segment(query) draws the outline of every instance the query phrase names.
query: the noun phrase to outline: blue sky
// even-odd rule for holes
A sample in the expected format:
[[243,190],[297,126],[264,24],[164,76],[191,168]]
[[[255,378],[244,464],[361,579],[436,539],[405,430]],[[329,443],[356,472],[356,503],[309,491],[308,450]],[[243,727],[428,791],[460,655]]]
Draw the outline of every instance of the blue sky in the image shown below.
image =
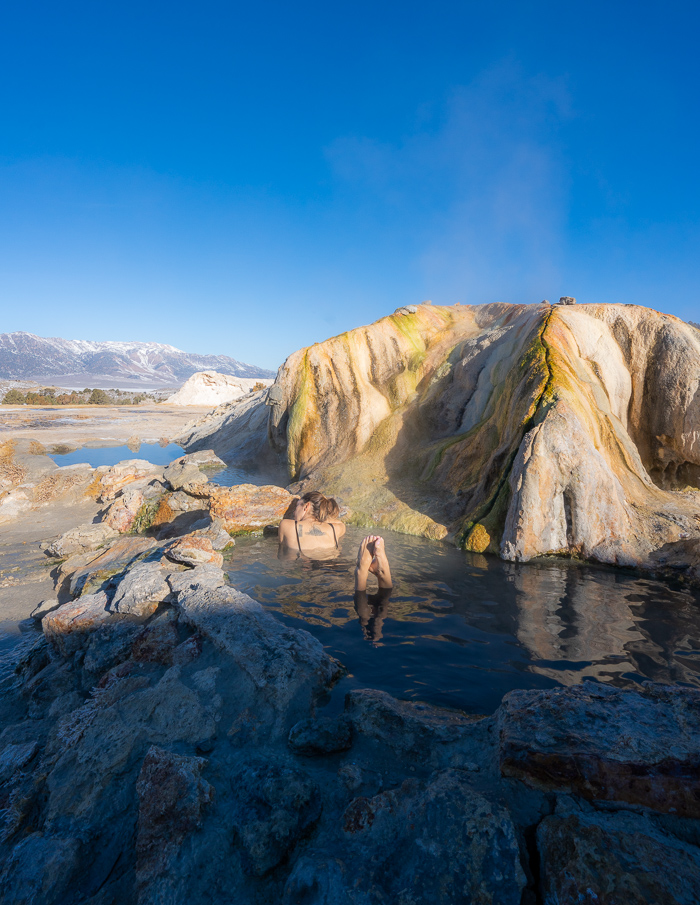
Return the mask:
[[0,332],[20,330],[69,338],[161,341],[195,352],[225,354],[274,369],[295,349],[427,298],[437,303],[532,302],[571,293],[581,301],[639,303],[700,322],[700,257],[697,5],[689,3],[433,2],[239,3],[27,2],[4,4],[0,23]]

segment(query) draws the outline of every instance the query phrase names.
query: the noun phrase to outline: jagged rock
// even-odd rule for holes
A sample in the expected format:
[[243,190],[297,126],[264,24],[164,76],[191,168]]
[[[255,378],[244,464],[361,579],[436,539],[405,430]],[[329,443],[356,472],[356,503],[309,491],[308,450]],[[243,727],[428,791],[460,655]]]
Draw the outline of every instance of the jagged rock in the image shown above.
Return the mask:
[[285,888],[283,905],[304,902],[320,905],[364,903],[368,902],[449,905],[456,902],[487,903],[494,905],[520,905],[526,878],[520,862],[520,852],[515,829],[507,811],[471,789],[464,775],[455,770],[439,773],[428,785],[407,779],[400,788],[381,793],[373,798],[357,798],[348,806],[343,817],[344,848],[341,859],[310,846],[305,855],[297,861]]
[[414,305],[408,305],[406,306],[402,306],[396,309],[394,313],[396,315],[407,315],[417,313],[418,307]]
[[122,614],[131,614],[139,616],[149,615],[157,608],[157,603],[165,600],[171,593],[170,587],[167,582],[163,568],[157,563],[140,563],[129,570],[119,583],[111,604],[112,610]]
[[[134,661],[140,663],[158,663],[168,666],[174,665],[175,651],[179,644],[179,636],[175,625],[169,613],[160,618],[156,617],[151,623],[143,627],[134,640],[131,650],[131,656]],[[179,666],[197,657],[185,658],[179,657]]]
[[88,642],[89,636],[100,625],[115,618],[108,610],[108,596],[103,590],[96,593],[83,596],[62,606],[46,615],[42,621],[42,628],[45,636],[55,650],[65,657],[69,656]]
[[167,467],[162,474],[164,478],[170,485],[173,491],[178,491],[187,486],[193,484],[203,484],[208,482],[208,477],[200,471],[198,465],[191,461],[176,460]]
[[288,856],[296,844],[316,823],[321,813],[321,802],[318,789],[309,776],[300,770],[266,762],[257,762],[250,765],[231,782],[236,801],[233,822],[236,839],[242,851],[243,870],[248,874],[262,877]]
[[155,746],[150,747],[145,757],[136,786],[139,802],[136,848],[136,880],[140,901],[161,901],[171,885],[169,878],[184,840],[201,825],[204,811],[213,798],[213,788],[200,776],[206,762],[203,758],[179,755]]
[[349,749],[352,743],[352,728],[349,720],[343,716],[339,718],[311,718],[300,721],[293,726],[289,734],[288,741],[291,748],[298,753],[309,756],[324,755]]
[[196,465],[200,468],[226,468],[226,463],[211,449],[202,449],[187,454],[174,461],[176,462],[191,463]]
[[572,305],[576,304],[576,299],[572,297],[560,297],[558,304],[561,305]]
[[72,573],[70,580],[70,590],[73,595],[85,593],[92,589],[97,589],[108,583],[121,573],[129,566],[156,547],[156,543],[154,539],[139,537],[121,537],[111,543],[105,551],[80,564]]
[[693,905],[700,901],[700,852],[696,846],[690,845],[662,832],[646,816],[629,813],[603,814],[572,813],[568,815],[547,817],[540,824],[537,831],[537,845],[539,850],[543,901],[549,905],[567,905],[571,903],[623,903],[627,905]]
[[[139,622],[117,617],[97,626],[88,634],[82,666],[85,684],[91,687],[95,681],[109,670],[128,659],[141,628]],[[157,606],[154,602],[149,609],[143,606],[143,617],[149,616]]]
[[170,560],[191,566],[210,565],[220,568],[224,562],[221,553],[215,551],[208,537],[188,535],[172,542],[165,550],[165,554]]
[[571,791],[585,798],[624,802],[690,817],[700,817],[700,690],[688,687],[645,684],[641,690],[625,690],[587,682],[583,686],[545,691],[514,691],[505,696],[498,713],[500,744],[500,766],[503,774],[521,779],[533,786],[547,790]]
[[117,531],[105,522],[79,526],[70,530],[49,545],[46,549],[48,555],[61,558],[70,556],[74,554],[87,552],[97,549],[110,539],[116,536]]

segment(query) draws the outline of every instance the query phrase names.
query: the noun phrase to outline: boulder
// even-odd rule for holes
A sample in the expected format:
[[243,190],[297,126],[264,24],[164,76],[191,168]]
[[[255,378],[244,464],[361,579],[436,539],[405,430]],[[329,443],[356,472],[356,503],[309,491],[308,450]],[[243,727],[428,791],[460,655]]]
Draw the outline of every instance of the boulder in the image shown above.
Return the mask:
[[209,564],[197,565],[193,568],[187,568],[180,572],[169,573],[166,577],[167,582],[173,593],[180,594],[198,591],[211,591],[223,587],[227,581],[222,568],[210,563]]
[[514,691],[506,695],[498,712],[500,768],[504,775],[518,778],[539,789],[574,792],[588,799],[624,802],[688,817],[700,817],[700,689],[682,686],[644,685],[640,690],[627,690],[589,682],[579,686],[542,691]]
[[214,550],[211,540],[207,537],[187,535],[175,540],[165,548],[165,554],[170,560],[190,566],[211,565],[221,568],[223,561],[222,554]]
[[79,526],[70,530],[54,541],[46,549],[46,553],[51,556],[61,558],[67,557],[77,553],[83,553],[97,549],[117,534],[118,530],[104,522]]
[[56,905],[70,900],[73,882],[81,863],[81,844],[77,838],[34,832],[19,842],[11,852],[0,875],[3,905]]
[[210,523],[207,527],[201,528],[191,532],[190,536],[208,539],[211,543],[214,550],[220,551],[235,545],[235,541],[224,528],[220,521],[217,519]]
[[40,602],[37,606],[31,613],[31,618],[40,623],[45,616],[56,609],[61,605],[58,599],[52,598]]
[[115,612],[140,616],[150,615],[157,608],[157,604],[163,601],[170,595],[171,591],[165,577],[165,572],[159,563],[139,563],[127,571],[119,583],[111,603],[111,609]]
[[310,846],[297,862],[286,885],[283,901],[286,905],[304,901],[320,905],[368,902],[449,905],[458,902],[498,905],[520,905],[526,879],[520,860],[520,851],[515,828],[507,811],[471,789],[465,774],[453,770],[440,772],[427,784],[408,779],[401,786],[370,798],[356,798],[346,809],[342,819],[344,842],[341,858]]
[[622,903],[629,905],[692,905],[700,901],[700,852],[696,846],[687,844],[659,830],[647,816],[631,813],[614,814],[575,812],[568,815],[546,817],[537,828],[537,845],[540,861],[542,901],[555,905],[573,903]]
[[572,305],[576,304],[576,298],[572,297],[560,297],[558,304],[561,305]]
[[199,466],[193,462],[180,459],[173,462],[164,470],[163,475],[164,479],[171,487],[174,492],[193,484],[202,484],[207,483],[208,479],[206,475],[201,472]]
[[287,490],[273,485],[262,485],[242,484],[227,488],[216,486],[192,489],[194,493],[209,500],[209,509],[212,520],[217,520],[226,531],[232,533],[243,533],[261,531],[269,522],[279,521],[283,518],[293,498]]

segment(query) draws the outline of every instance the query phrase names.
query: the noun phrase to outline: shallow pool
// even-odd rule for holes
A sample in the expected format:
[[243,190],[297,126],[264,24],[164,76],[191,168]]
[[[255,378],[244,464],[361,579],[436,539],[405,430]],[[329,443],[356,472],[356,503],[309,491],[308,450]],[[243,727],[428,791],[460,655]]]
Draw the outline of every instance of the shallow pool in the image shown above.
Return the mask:
[[88,463],[91,467],[106,466],[112,466],[125,460],[134,459],[143,459],[155,465],[164,466],[184,454],[183,448],[176,444],[171,443],[163,446],[157,443],[141,443],[139,447],[123,445],[106,447],[85,447],[63,454],[51,454],[50,457],[60,466]]
[[700,685],[700,595],[629,572],[595,567],[554,559],[526,565],[507,564],[496,558],[464,553],[450,545],[384,532],[396,587],[389,600],[357,615],[353,590],[354,557],[364,531],[349,527],[336,562],[279,562],[275,539],[239,538],[226,563],[232,585],[248,593],[287,624],[308,629],[350,670],[340,689],[361,686],[380,688],[400,698],[414,699],[481,713],[493,712],[505,692],[517,688],[544,688],[591,679],[629,687],[646,679]]

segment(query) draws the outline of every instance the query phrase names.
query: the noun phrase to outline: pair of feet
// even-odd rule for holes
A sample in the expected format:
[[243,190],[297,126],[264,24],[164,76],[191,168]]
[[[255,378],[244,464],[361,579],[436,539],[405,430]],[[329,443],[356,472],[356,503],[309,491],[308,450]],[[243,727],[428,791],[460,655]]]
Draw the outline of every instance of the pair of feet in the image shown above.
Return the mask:
[[355,574],[355,586],[357,591],[365,591],[369,572],[377,577],[379,588],[392,588],[392,582],[390,568],[384,545],[384,541],[381,536],[369,535],[362,540],[358,552]]

